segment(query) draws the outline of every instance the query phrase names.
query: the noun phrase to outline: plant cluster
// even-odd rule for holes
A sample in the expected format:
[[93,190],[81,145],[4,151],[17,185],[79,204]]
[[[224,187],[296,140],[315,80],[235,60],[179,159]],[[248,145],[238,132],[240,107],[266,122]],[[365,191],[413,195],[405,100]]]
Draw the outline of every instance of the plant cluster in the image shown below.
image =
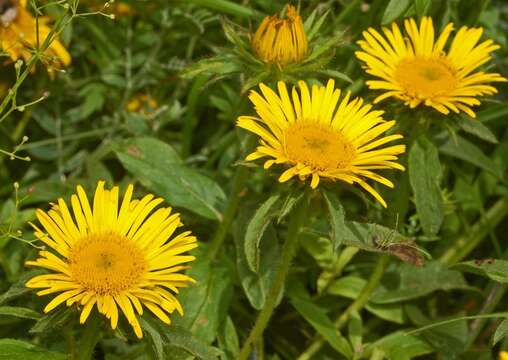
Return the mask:
[[160,359],[390,359],[508,359],[508,252],[502,235],[508,224],[508,133],[506,129],[508,56],[508,8],[503,1],[436,0],[306,1],[286,3],[275,1],[190,0],[186,1],[0,0],[0,355],[0,359]]

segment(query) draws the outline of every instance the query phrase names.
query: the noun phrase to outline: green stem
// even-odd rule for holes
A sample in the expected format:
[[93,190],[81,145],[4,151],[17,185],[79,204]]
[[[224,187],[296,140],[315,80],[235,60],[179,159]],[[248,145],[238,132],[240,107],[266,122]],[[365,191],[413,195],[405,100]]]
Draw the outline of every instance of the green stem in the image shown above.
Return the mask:
[[301,205],[296,207],[288,225],[288,231],[286,240],[283,245],[280,262],[272,284],[265,301],[265,305],[258,315],[254,326],[243,345],[237,360],[246,360],[249,356],[253,344],[255,344],[262,335],[271,317],[276,306],[277,300],[285,282],[291,262],[296,252],[299,234],[301,230],[302,226],[306,219],[307,208],[309,200],[305,194],[299,205]]
[[[503,297],[508,289],[508,285],[490,282],[487,290],[488,294],[484,304],[479,314],[487,314],[494,310],[497,306],[499,302]],[[473,344],[483,328],[486,321],[486,319],[482,318],[478,318],[471,324],[468,338],[464,348],[469,349]]]
[[65,335],[67,342],[67,350],[69,358],[69,360],[75,360],[77,359],[76,354],[76,343],[74,334],[73,330],[71,326],[67,326],[66,329],[64,336]]
[[508,215],[508,197],[505,197],[498,200],[485,214],[479,221],[472,226],[468,234],[460,238],[441,256],[440,261],[445,264],[450,265],[459,262],[470,254],[483,240],[489,233],[494,228]]
[[211,241],[208,253],[209,258],[211,259],[215,258],[225,239],[232,222],[235,216],[240,200],[241,196],[246,184],[248,172],[248,168],[245,166],[237,166],[234,174],[231,192],[223,216],[222,220],[219,224]]
[[[352,313],[360,311],[367,303],[374,290],[378,285],[384,273],[389,261],[389,255],[384,254],[379,258],[368,281],[357,298],[337,319],[335,323],[336,329],[340,330],[347,322]],[[321,348],[325,344],[325,340],[320,336],[316,336],[312,343],[298,358],[298,360],[307,360],[312,358]]]
[[201,75],[196,77],[190,89],[187,97],[186,114],[183,124],[182,135],[182,157],[187,158],[191,154],[192,142],[192,137],[195,132],[195,128],[198,124],[198,107],[202,100],[202,96],[201,95],[204,89],[206,83],[210,77],[209,75]]
[[484,319],[504,318],[508,317],[508,312],[500,312],[496,313],[479,315],[476,315],[457,317],[450,319],[430,324],[419,328],[414,330],[409,331],[404,335],[412,335],[437,327],[453,323],[459,321],[467,320]]
[[85,330],[82,336],[81,342],[77,348],[76,356],[76,360],[92,360],[95,347],[101,336],[100,331],[100,319],[94,314],[92,313],[85,326]]

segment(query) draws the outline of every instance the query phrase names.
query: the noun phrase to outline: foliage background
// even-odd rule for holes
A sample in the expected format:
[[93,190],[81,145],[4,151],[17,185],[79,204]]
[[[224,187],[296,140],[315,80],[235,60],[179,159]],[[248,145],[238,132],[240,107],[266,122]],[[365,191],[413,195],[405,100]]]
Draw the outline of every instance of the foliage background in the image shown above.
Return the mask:
[[[78,183],[92,191],[99,178],[122,186],[135,182],[139,196],[149,190],[163,197],[181,213],[186,227],[197,234],[200,244],[191,273],[200,283],[180,294],[186,314],[182,319],[175,314],[171,328],[161,328],[146,317],[144,342],[137,342],[122,327],[114,333],[104,325],[94,356],[99,359],[184,359],[189,357],[234,359],[265,299],[285,236],[287,219],[278,208],[258,220],[270,219],[260,231],[251,220],[262,202],[278,191],[287,196],[289,189],[261,168],[241,163],[252,142],[244,131],[234,128],[236,116],[253,112],[246,98],[244,74],[226,76],[228,63],[199,72],[191,72],[203,61],[234,47],[221,28],[225,18],[252,32],[263,16],[282,10],[282,1],[254,0],[235,3],[217,0],[169,1],[128,1],[133,13],[111,19],[105,16],[78,16],[60,35],[74,59],[71,66],[52,80],[40,66],[22,84],[16,94],[17,105],[44,98],[32,106],[14,109],[0,124],[0,150],[32,159],[28,161],[0,153],[0,295],[0,359],[64,359],[86,340],[85,328],[78,325],[76,310],[57,310],[48,317],[39,315],[48,298],[39,298],[22,285],[33,272],[24,267],[24,260],[34,258],[38,249],[26,222],[35,220],[34,210],[62,196],[69,198]],[[362,358],[387,359],[438,358],[443,359],[493,359],[501,349],[508,349],[506,310],[508,271],[506,240],[508,206],[506,172],[508,165],[507,84],[500,84],[498,97],[484,100],[475,121],[460,115],[444,117],[428,110],[410,111],[388,100],[382,105],[388,117],[397,119],[407,139],[423,133],[409,155],[410,170],[394,180],[401,186],[384,192],[390,207],[385,211],[358,192],[337,184],[326,189],[340,198],[347,222],[341,233],[329,233],[326,201],[315,195],[309,218],[280,304],[261,343],[256,346],[256,359],[295,359],[320,338],[326,339],[314,359]],[[485,27],[485,35],[501,45],[492,62],[494,71],[508,75],[508,3],[501,1],[446,0],[300,1],[301,17],[327,14],[318,36],[341,36],[327,69],[337,72],[339,86],[371,100],[375,97],[364,85],[365,76],[353,54],[362,30],[408,16],[431,15],[438,29],[448,23]],[[240,190],[240,207],[222,247],[210,250],[210,240],[223,215],[240,166],[247,180]],[[17,80],[13,64],[6,62],[0,69],[0,98]],[[253,250],[259,258],[259,271],[253,271],[243,249],[248,237],[259,235],[260,245]],[[385,271],[365,304],[351,308],[379,268]],[[156,100],[156,106],[145,105],[137,111],[127,111],[128,102],[143,95]],[[407,331],[448,319],[456,321],[407,335]],[[82,0],[79,8],[82,13],[102,4]],[[44,9],[54,17],[61,16],[63,7],[54,5]],[[488,319],[465,320],[464,316],[501,313]],[[326,81],[327,75],[318,74],[305,76],[306,81]],[[343,243],[336,252],[329,238]],[[419,178],[434,179],[431,183],[414,183]],[[338,317],[342,329],[338,333],[333,323]]]

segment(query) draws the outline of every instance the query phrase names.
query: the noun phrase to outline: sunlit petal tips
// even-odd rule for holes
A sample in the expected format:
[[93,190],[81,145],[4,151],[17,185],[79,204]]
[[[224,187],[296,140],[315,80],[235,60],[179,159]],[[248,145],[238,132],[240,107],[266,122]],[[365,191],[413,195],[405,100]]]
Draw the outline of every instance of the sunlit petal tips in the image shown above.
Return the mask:
[[[39,17],[38,26],[35,19],[26,8],[27,0],[8,0],[0,2],[0,9],[3,13],[0,13],[0,48],[8,54],[12,60],[16,60],[20,58],[27,60],[32,56],[31,50],[36,47],[38,40],[42,45],[50,33],[50,29],[47,24],[49,19],[45,17]],[[69,65],[71,61],[71,57],[63,45],[59,41],[55,39],[51,43],[45,53],[44,61],[52,66],[57,67]],[[51,66],[47,68],[52,70]]]
[[117,327],[119,313],[123,313],[139,339],[143,336],[136,314],[141,315],[144,306],[165,323],[171,322],[168,316],[176,309],[182,315],[182,308],[175,295],[180,287],[185,287],[194,280],[188,276],[180,273],[194,257],[184,253],[197,247],[196,238],[186,231],[174,237],[175,230],[182,225],[179,214],[172,213],[171,207],[155,208],[164,201],[150,194],[139,200],[132,200],[133,186],[129,185],[119,207],[119,187],[106,190],[101,180],[96,188],[94,200],[91,206],[82,187],[78,186],[77,193],[71,197],[72,212],[62,198],[47,212],[37,210],[37,217],[45,231],[34,225],[35,236],[49,247],[50,251],[41,251],[36,261],[27,261],[27,265],[36,266],[48,269],[51,273],[34,277],[26,283],[26,287],[42,289],[36,294],[40,296],[58,293],[43,310],[47,313],[65,302],[68,307],[76,303],[81,309],[80,323],[86,322],[94,306],[110,320],[113,330]]
[[384,36],[372,27],[363,32],[363,39],[358,42],[362,50],[355,53],[357,57],[364,63],[366,72],[379,79],[367,81],[368,88],[387,91],[376,98],[375,103],[390,97],[398,98],[411,108],[421,105],[431,107],[444,114],[463,111],[474,118],[475,115],[471,108],[481,103],[476,97],[497,93],[496,88],[488,84],[507,80],[499,74],[476,70],[491,59],[490,54],[500,47],[491,40],[479,42],[483,32],[483,28],[470,28],[463,26],[456,33],[449,47],[445,50],[449,38],[453,30],[453,23],[447,24],[436,40],[432,18],[423,16],[419,28],[413,18],[404,21],[405,35],[401,32],[397,24],[393,23],[390,28],[382,28]]
[[393,188],[391,182],[374,171],[381,169],[405,169],[397,161],[397,156],[405,151],[405,145],[383,146],[390,142],[401,139],[403,135],[395,134],[386,136],[383,134],[395,125],[395,121],[385,121],[382,117],[383,111],[371,111],[371,105],[365,104],[361,98],[350,99],[350,92],[341,98],[341,90],[334,87],[334,80],[329,80],[326,87],[314,85],[310,90],[305,82],[299,81],[300,92],[293,88],[290,96],[284,82],[278,82],[278,94],[263,84],[259,85],[260,93],[252,90],[249,96],[259,117],[240,116],[237,121],[237,125],[259,136],[261,144],[246,159],[251,161],[264,157],[270,158],[265,162],[265,169],[275,163],[287,165],[287,169],[281,174],[279,181],[284,182],[296,176],[303,180],[310,179],[310,186],[316,189],[322,177],[333,181],[340,180],[350,184],[357,183],[386,207],[386,203],[375,189],[365,181],[369,179]]
[[254,52],[259,59],[266,63],[282,65],[299,62],[307,55],[308,45],[307,37],[304,30],[303,22],[294,6],[286,5],[285,18],[280,18],[276,15],[265,17],[252,38],[251,42]]

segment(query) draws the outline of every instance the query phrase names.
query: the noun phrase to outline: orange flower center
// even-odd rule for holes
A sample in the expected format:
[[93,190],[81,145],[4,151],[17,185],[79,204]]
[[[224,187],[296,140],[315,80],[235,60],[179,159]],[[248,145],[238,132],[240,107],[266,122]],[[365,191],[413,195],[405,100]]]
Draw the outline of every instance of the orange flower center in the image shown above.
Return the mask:
[[101,234],[92,234],[78,241],[72,248],[68,259],[71,273],[75,281],[81,285],[88,291],[94,292],[99,295],[114,295],[130,288],[138,283],[146,269],[146,263],[145,258],[141,250],[128,238],[110,232]]
[[330,170],[334,170],[347,168],[351,164],[355,154],[355,148],[341,133],[331,128],[312,122],[307,123],[296,123],[290,126],[285,132],[285,141],[284,143],[286,155],[291,162],[295,163],[301,163],[314,169],[323,171]]
[[455,73],[448,64],[445,59],[428,59],[415,57],[417,58],[408,58],[400,61],[395,70],[395,78],[404,89],[409,96],[420,99],[430,99],[444,94],[448,94],[456,88],[457,80]]

